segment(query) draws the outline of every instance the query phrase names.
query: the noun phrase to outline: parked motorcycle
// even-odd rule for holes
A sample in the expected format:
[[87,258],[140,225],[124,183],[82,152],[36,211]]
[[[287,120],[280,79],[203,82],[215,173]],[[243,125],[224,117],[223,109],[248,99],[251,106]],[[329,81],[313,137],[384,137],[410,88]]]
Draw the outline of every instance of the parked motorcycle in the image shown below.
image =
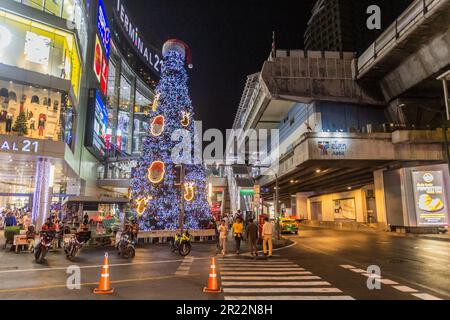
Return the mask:
[[45,257],[49,250],[52,245],[56,235],[56,231],[41,231],[40,234],[40,238],[38,242],[35,247],[34,251],[35,261],[39,264],[43,263],[45,259]]
[[91,239],[91,231],[84,231],[76,233],[72,236],[67,244],[64,244],[64,251],[66,255],[67,259],[71,260],[71,262],[86,243]]
[[135,256],[135,242],[129,233],[119,232],[118,235],[119,240],[118,241],[116,245],[117,251],[118,251],[118,255],[125,259],[133,259]]
[[188,230],[184,231],[182,235],[180,234],[176,234],[174,239],[171,240],[171,251],[174,252],[178,251],[181,256],[188,256],[191,250],[191,236]]

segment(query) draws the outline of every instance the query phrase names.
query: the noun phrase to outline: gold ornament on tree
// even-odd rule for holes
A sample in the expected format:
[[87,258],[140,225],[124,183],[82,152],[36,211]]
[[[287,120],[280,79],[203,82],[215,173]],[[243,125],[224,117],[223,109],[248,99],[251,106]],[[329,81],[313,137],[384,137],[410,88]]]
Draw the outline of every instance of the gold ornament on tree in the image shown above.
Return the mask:
[[142,216],[146,209],[148,205],[148,202],[152,200],[152,198],[151,196],[147,196],[149,197],[137,199],[136,204],[136,210],[139,216]]
[[148,178],[153,184],[157,184],[161,182],[164,178],[165,172],[165,165],[163,162],[159,161],[154,161],[148,170]]
[[182,114],[182,118],[181,123],[183,127],[188,127],[190,123],[190,113],[188,112],[183,111]]
[[195,191],[195,186],[193,182],[187,182],[185,183],[184,184],[184,199],[189,202],[193,200],[194,199]]
[[155,97],[153,102],[152,109],[153,112],[156,112],[157,109],[159,104],[159,100],[161,95],[158,93]]

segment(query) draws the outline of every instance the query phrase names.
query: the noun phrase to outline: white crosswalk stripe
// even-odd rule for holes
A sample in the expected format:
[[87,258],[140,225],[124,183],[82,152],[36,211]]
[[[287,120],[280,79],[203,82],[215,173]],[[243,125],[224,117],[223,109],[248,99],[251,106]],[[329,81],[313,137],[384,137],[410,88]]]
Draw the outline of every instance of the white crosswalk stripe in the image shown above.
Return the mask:
[[332,286],[332,284],[315,275],[294,263],[286,259],[257,260],[239,259],[231,259],[225,258],[219,260],[219,266],[218,270],[221,278],[225,300],[355,300],[350,296],[346,295],[339,289]]
[[183,261],[177,270],[175,274],[178,275],[188,275],[191,268],[193,261],[194,263],[194,258],[190,257],[185,257]]
[[[274,280],[278,281],[289,280],[291,281],[296,280],[320,280],[321,278],[317,276],[291,276],[285,277],[281,276],[275,277],[266,277],[268,276],[264,277],[264,280]],[[234,281],[255,280],[261,280],[261,276],[223,276],[221,277],[222,281]]]

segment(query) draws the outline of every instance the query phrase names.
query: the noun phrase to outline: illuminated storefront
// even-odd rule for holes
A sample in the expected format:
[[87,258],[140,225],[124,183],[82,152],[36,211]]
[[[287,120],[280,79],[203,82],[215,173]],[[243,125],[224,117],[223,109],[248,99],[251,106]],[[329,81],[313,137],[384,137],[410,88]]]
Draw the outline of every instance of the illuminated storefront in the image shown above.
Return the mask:
[[87,94],[82,88],[82,81],[86,50],[88,46],[87,22],[84,13],[86,12],[83,1],[73,0],[55,1],[15,1],[5,2],[0,5],[0,163],[0,209],[8,207],[32,212],[34,222],[39,226],[52,209],[58,208],[62,198],[70,194],[78,195],[81,191],[79,163],[83,153],[77,140],[77,128],[81,119],[79,115],[85,116],[84,105]]
[[[153,102],[156,82],[159,77],[159,64],[155,67],[154,61],[146,58],[149,54],[154,59],[159,59],[159,53],[145,44],[143,39],[139,38],[136,46],[131,40],[121,19],[121,10],[126,10],[119,0],[118,6],[109,6],[110,3],[98,1],[97,28],[93,68],[98,82],[96,87],[105,97],[105,104],[107,112],[107,126],[101,143],[97,143],[96,149],[93,153],[101,159],[109,156],[113,157],[119,154],[123,156],[138,155],[141,151],[143,135],[147,132],[149,128],[147,116]],[[87,136],[89,135],[87,148],[91,148],[91,142],[96,140],[97,133],[91,131],[88,124]],[[127,13],[128,29],[131,22]],[[141,54],[139,49],[143,49]]]
[[11,66],[66,80],[70,80],[75,96],[78,96],[82,71],[80,59],[77,46],[74,35],[52,27],[4,11],[0,9],[0,63]]

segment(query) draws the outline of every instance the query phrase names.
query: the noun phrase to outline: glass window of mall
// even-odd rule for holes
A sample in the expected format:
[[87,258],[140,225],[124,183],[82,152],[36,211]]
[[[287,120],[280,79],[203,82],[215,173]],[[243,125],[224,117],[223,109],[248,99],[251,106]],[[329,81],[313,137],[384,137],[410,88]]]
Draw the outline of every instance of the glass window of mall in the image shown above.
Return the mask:
[[[41,139],[66,142],[71,148],[73,146],[76,112],[69,98],[68,93],[46,88],[40,88],[32,85],[16,83],[6,80],[0,80],[0,134],[16,134],[35,139]],[[27,130],[26,134],[14,132],[14,125],[16,124],[21,113],[25,114],[25,118]]]
[[112,143],[116,145],[118,151],[122,153],[131,154],[135,154],[141,151],[143,136],[148,129],[148,121],[147,116],[153,100],[154,94],[150,89],[137,75],[129,66],[113,44],[109,63],[107,96],[108,118],[108,132],[111,136]]
[[0,11],[0,63],[43,74],[70,81],[75,95],[77,98],[78,96],[82,71],[81,64],[76,41],[73,34],[37,22],[26,18],[3,11]]
[[18,2],[55,16],[60,17],[69,21],[73,24],[78,34],[83,58],[86,62],[86,56],[88,39],[87,22],[85,18],[86,16],[86,0],[15,0],[13,1]]

